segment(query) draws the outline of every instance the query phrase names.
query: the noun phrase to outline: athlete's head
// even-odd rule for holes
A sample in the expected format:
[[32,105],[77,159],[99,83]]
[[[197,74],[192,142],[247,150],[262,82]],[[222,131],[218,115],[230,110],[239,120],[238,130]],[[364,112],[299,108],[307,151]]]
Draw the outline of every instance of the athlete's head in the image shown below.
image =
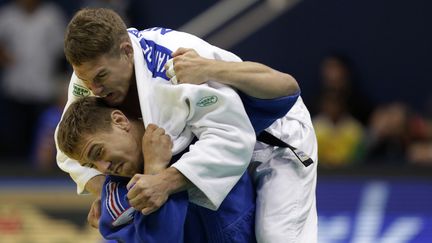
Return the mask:
[[141,141],[144,131],[142,122],[129,120],[124,113],[119,110],[108,107],[101,98],[91,97],[85,97],[71,104],[65,113],[59,125],[57,137],[59,147],[67,156],[80,162],[81,165],[95,168],[103,173],[131,177],[137,173],[142,173],[143,169],[143,159],[141,151]]
[[67,26],[64,43],[64,51],[67,59],[72,66],[76,74],[92,91],[96,95],[103,97],[106,102],[110,105],[118,105],[123,102],[128,92],[133,76],[133,49],[128,35],[127,28],[124,22],[118,14],[111,10],[102,8],[84,9],[77,12]]

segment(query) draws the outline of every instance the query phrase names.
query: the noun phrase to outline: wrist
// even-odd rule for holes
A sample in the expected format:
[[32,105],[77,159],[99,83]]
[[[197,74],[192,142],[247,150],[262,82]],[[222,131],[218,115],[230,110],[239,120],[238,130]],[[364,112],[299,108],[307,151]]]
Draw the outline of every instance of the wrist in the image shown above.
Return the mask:
[[226,70],[225,63],[217,60],[210,59],[206,59],[206,64],[203,69],[205,71],[203,72],[206,76],[206,81],[213,80],[211,81],[216,81],[221,83],[226,84],[224,77]]
[[165,163],[153,163],[149,164],[145,164],[144,167],[144,174],[148,174],[153,175],[158,174],[163,171],[166,167]]
[[193,185],[180,171],[173,167],[169,167],[158,174],[165,183],[166,183],[167,187],[168,194],[173,194],[182,191],[187,190],[192,187],[193,187]]

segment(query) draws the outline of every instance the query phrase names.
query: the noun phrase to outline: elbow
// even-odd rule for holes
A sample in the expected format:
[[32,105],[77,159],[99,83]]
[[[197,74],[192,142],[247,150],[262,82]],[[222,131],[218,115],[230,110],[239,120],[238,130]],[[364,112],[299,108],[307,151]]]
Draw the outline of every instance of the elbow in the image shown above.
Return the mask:
[[242,143],[243,145],[243,149],[242,153],[249,156],[245,156],[248,157],[247,164],[248,165],[250,160],[252,157],[253,152],[255,147],[256,141],[256,137],[255,133],[251,133],[249,136],[245,137]]
[[284,84],[285,84],[281,90],[283,91],[283,95],[286,96],[290,96],[295,94],[299,92],[300,90],[299,84],[298,83],[294,77],[288,74],[284,73],[283,74]]

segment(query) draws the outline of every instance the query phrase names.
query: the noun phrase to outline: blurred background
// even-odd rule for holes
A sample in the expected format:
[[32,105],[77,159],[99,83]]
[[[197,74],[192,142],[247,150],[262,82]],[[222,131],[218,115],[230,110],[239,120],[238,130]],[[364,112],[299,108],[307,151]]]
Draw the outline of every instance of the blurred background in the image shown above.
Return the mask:
[[61,114],[66,97],[66,88],[72,71],[62,53],[64,28],[75,11],[85,6],[109,7],[121,14],[129,25],[137,28],[164,27],[190,32],[220,47],[230,50],[245,60],[260,62],[293,75],[301,86],[303,99],[310,110],[319,142],[319,170],[317,200],[320,228],[320,243],[346,242],[363,243],[432,242],[432,81],[430,77],[432,49],[432,2],[424,0],[405,1],[339,0],[209,0],[205,1],[93,0],[0,0],[0,242],[102,242],[97,231],[89,228],[86,222],[87,211],[93,199],[91,196],[76,196],[74,182],[56,166],[53,133]]

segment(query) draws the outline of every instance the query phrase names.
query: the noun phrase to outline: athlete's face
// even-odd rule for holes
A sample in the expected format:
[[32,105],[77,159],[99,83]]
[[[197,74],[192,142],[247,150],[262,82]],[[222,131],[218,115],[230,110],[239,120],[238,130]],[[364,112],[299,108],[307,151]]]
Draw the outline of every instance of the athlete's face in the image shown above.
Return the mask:
[[115,117],[112,122],[112,131],[100,131],[90,135],[86,136],[82,139],[82,145],[79,149],[78,161],[84,166],[95,168],[105,174],[115,175],[128,177],[132,177],[137,173],[143,173],[143,159],[141,147],[141,140],[142,134],[132,134],[137,131],[131,129],[131,124],[123,114],[119,111],[113,111],[117,113],[118,117]]
[[125,99],[133,79],[134,72],[133,71],[133,52],[122,49],[120,55],[113,56],[106,54],[94,60],[83,63],[79,66],[73,65],[75,73],[95,95],[102,97],[108,104],[113,106],[120,105]]

